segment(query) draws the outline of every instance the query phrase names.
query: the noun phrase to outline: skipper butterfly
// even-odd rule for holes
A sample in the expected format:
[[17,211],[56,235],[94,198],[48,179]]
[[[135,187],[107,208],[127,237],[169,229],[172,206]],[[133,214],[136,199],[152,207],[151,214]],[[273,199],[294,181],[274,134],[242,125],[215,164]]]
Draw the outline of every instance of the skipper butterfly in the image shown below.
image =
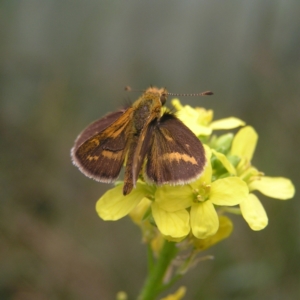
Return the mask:
[[[71,151],[71,155],[73,162],[83,174],[97,181],[108,183],[114,182],[118,177],[122,167],[125,162],[125,169],[123,194],[128,195],[136,184],[140,172],[146,181],[158,185],[168,184],[173,185],[179,185],[188,183],[197,179],[203,171],[206,162],[204,149],[202,144],[192,131],[186,126],[173,114],[169,112],[162,112],[162,107],[165,103],[168,95],[173,95],[163,88],[150,87],[129,108],[110,113],[101,119],[94,122],[79,134]],[[213,92],[205,92],[197,95],[211,95]]]

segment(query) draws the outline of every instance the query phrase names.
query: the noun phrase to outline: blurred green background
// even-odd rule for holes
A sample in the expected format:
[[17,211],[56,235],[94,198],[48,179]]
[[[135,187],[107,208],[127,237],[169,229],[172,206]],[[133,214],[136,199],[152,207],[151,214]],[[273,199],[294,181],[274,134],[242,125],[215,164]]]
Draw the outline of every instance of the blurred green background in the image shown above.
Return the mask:
[[[0,299],[113,299],[118,291],[125,290],[133,300],[142,285],[146,272],[146,247],[142,244],[139,230],[128,218],[115,222],[103,222],[95,213],[95,202],[110,186],[86,178],[71,164],[69,152],[78,133],[92,121],[122,106],[130,98],[133,102],[139,94],[123,92],[123,86],[129,85],[137,89],[145,89],[151,84],[167,88],[172,92],[200,92],[206,90],[214,90],[215,96],[202,98],[180,98],[184,104],[214,109],[216,118],[235,116],[254,126],[260,137],[253,164],[270,176],[284,176],[292,179],[297,189],[300,185],[299,169],[300,123],[300,2],[296,0],[260,1],[256,0],[234,1],[88,1],[29,0],[27,1],[0,1],[0,144],[1,150],[0,165]],[[252,232],[240,216],[234,218],[235,229],[231,237],[203,254],[216,256],[214,260],[203,262],[185,276],[178,285],[186,285],[188,289],[186,299],[300,299],[300,209],[298,192],[293,200],[281,201],[260,196],[269,216],[269,225],[262,232]]]

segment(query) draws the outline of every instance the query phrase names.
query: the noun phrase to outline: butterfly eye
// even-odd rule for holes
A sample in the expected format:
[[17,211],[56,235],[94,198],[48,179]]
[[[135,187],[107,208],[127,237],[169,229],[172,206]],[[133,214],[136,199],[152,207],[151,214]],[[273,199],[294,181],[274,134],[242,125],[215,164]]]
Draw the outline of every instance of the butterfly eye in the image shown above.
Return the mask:
[[160,97],[161,104],[164,105],[167,99],[167,93],[162,93]]

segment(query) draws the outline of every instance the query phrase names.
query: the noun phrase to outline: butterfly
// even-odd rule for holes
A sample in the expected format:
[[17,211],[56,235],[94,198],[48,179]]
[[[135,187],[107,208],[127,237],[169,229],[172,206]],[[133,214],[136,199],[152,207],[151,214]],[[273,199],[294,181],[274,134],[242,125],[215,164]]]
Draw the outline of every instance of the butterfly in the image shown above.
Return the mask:
[[[192,131],[173,114],[166,111],[162,112],[162,108],[166,102],[168,95],[173,95],[163,88],[149,87],[130,107],[109,114],[91,124],[79,134],[71,151],[72,162],[85,175],[97,181],[108,183],[114,182],[119,176],[122,167],[125,163],[123,194],[128,195],[135,186],[140,173],[146,182],[162,185],[164,184],[175,185],[185,184],[195,180],[200,177],[206,163],[205,152],[202,144]],[[213,92],[205,92],[197,95],[211,95]]]

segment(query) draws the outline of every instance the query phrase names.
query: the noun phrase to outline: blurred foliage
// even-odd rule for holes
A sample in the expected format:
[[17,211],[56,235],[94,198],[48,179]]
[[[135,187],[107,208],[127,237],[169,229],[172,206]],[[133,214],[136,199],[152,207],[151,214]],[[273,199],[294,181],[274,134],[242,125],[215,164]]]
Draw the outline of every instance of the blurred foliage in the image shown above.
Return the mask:
[[[123,290],[134,298],[142,283],[146,268],[146,248],[141,244],[139,231],[127,218],[118,223],[104,222],[97,217],[95,210],[96,201],[108,187],[86,178],[71,165],[69,151],[77,134],[90,122],[138,97],[134,92],[125,94],[121,89],[128,84],[137,89],[144,89],[150,85],[165,86],[171,92],[198,92],[210,89],[215,92],[215,97],[180,99],[184,102],[214,109],[217,118],[234,115],[253,125],[260,135],[255,162],[270,176],[284,176],[292,179],[297,189],[300,185],[299,173],[300,165],[298,151],[300,144],[300,54],[300,2],[295,0],[263,1],[171,1],[143,1],[131,0],[124,2],[94,1],[0,1],[0,145],[1,152],[0,161],[0,299],[113,299],[118,291]],[[204,261],[178,284],[187,286],[187,299],[299,299],[300,262],[300,237],[299,197],[296,192],[296,198],[287,202],[273,201],[261,197],[271,221],[263,232],[252,232],[242,220],[236,219],[233,235],[226,241],[206,252],[215,255],[215,261]]]

